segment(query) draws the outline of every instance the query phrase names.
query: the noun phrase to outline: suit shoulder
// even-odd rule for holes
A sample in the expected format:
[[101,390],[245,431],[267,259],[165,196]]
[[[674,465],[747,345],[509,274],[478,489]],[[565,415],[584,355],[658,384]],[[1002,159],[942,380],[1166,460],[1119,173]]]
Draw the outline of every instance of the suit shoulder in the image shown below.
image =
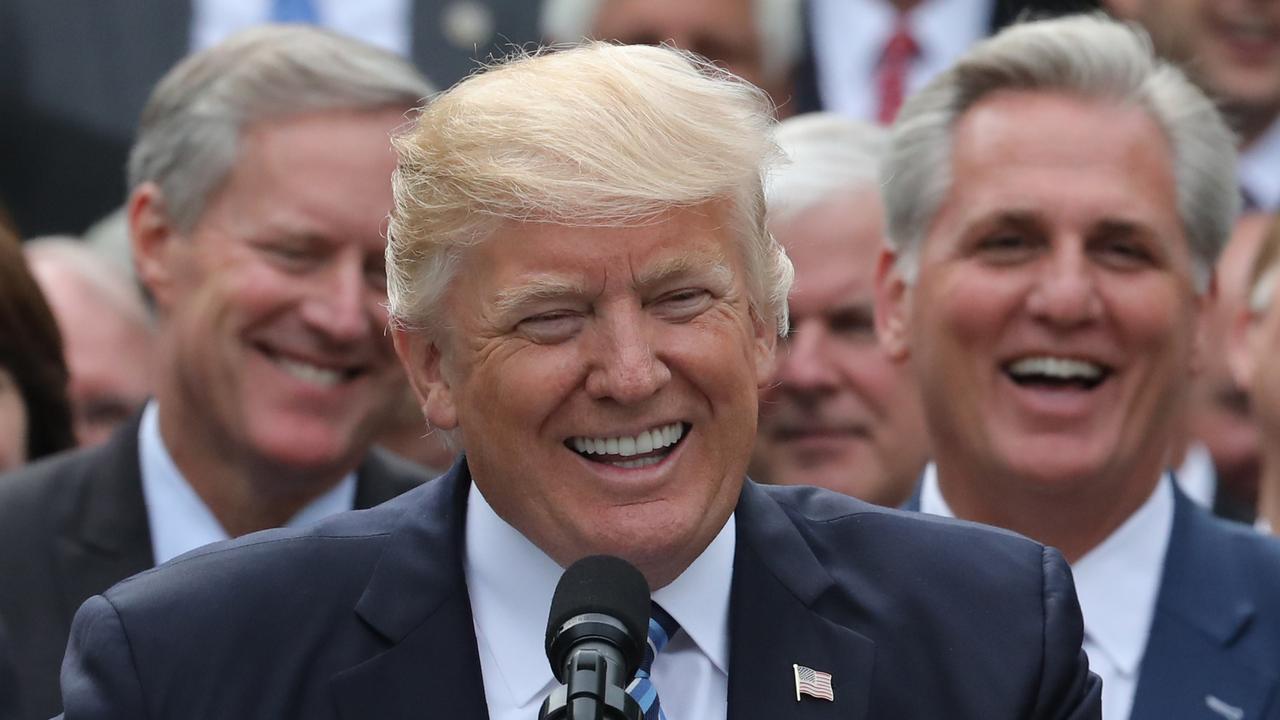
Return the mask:
[[925,545],[968,540],[1016,548],[1037,554],[1044,548],[1041,544],[1012,531],[972,522],[876,505],[824,489],[801,486],[763,486],[765,491],[803,528],[807,526],[812,532],[834,534],[872,532],[892,536],[899,533],[919,539]]
[[159,603],[170,602],[177,597],[228,593],[232,587],[237,595],[272,592],[271,588],[292,584],[314,590],[322,586],[339,585],[347,581],[358,582],[368,574],[389,537],[414,505],[413,493],[408,493],[374,508],[339,513],[306,527],[271,529],[199,548],[184,554],[160,566],[126,579],[106,593],[113,602],[150,598]]
[[91,471],[99,462],[102,455],[101,448],[69,450],[40,460],[4,474],[0,474],[0,538],[12,538],[25,535],[36,527],[48,524],[53,515],[73,506],[92,477]]

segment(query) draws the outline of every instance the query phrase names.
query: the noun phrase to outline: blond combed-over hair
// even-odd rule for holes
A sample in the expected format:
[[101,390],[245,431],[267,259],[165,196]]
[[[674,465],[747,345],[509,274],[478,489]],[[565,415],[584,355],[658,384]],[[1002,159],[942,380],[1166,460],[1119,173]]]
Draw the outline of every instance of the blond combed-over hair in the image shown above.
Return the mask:
[[769,101],[761,91],[689,53],[667,47],[628,46],[593,42],[512,56],[467,79],[426,105],[412,129],[394,140],[399,159],[393,182],[395,198],[387,245],[388,297],[393,324],[432,333],[441,329],[436,312],[462,253],[506,222],[547,222],[573,226],[616,227],[658,222],[665,211],[714,201],[727,202],[730,226],[741,243],[752,307],[761,319],[775,324],[780,335],[787,330],[786,299],[792,276],[791,264],[765,227],[762,175],[777,151],[770,137],[772,125]]

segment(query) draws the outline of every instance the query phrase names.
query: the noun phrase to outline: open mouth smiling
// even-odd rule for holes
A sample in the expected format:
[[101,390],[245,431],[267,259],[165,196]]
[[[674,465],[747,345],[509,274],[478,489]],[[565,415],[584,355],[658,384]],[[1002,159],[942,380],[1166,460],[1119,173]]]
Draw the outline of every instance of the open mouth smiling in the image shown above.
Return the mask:
[[658,464],[674,451],[688,433],[690,426],[680,421],[648,429],[632,436],[598,437],[574,436],[565,441],[565,446],[587,460],[626,469],[646,467]]
[[1033,356],[1019,359],[1005,364],[1002,369],[1006,375],[1019,386],[1032,388],[1093,390],[1108,378],[1114,370],[1110,367],[1103,364],[1081,359],[1046,356]]

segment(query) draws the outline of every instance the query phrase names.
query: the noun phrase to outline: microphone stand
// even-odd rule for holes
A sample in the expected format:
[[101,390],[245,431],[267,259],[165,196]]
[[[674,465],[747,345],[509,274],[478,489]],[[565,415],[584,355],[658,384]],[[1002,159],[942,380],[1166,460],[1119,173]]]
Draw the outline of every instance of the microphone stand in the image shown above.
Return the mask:
[[567,678],[567,683],[562,684],[549,695],[542,705],[538,716],[539,720],[643,720],[643,714],[636,700],[625,691],[618,677],[622,669],[603,654],[593,649],[583,649],[570,655],[563,676]]

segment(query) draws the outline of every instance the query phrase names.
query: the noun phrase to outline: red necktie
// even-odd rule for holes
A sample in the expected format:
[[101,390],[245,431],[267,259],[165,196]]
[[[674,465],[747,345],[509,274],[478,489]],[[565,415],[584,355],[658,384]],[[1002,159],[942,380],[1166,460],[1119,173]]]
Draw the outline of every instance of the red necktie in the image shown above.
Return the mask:
[[879,94],[879,104],[877,112],[877,120],[882,124],[889,124],[893,122],[904,99],[906,80],[911,61],[919,54],[919,47],[911,35],[904,16],[899,15],[894,31],[886,43],[878,68],[877,83]]

